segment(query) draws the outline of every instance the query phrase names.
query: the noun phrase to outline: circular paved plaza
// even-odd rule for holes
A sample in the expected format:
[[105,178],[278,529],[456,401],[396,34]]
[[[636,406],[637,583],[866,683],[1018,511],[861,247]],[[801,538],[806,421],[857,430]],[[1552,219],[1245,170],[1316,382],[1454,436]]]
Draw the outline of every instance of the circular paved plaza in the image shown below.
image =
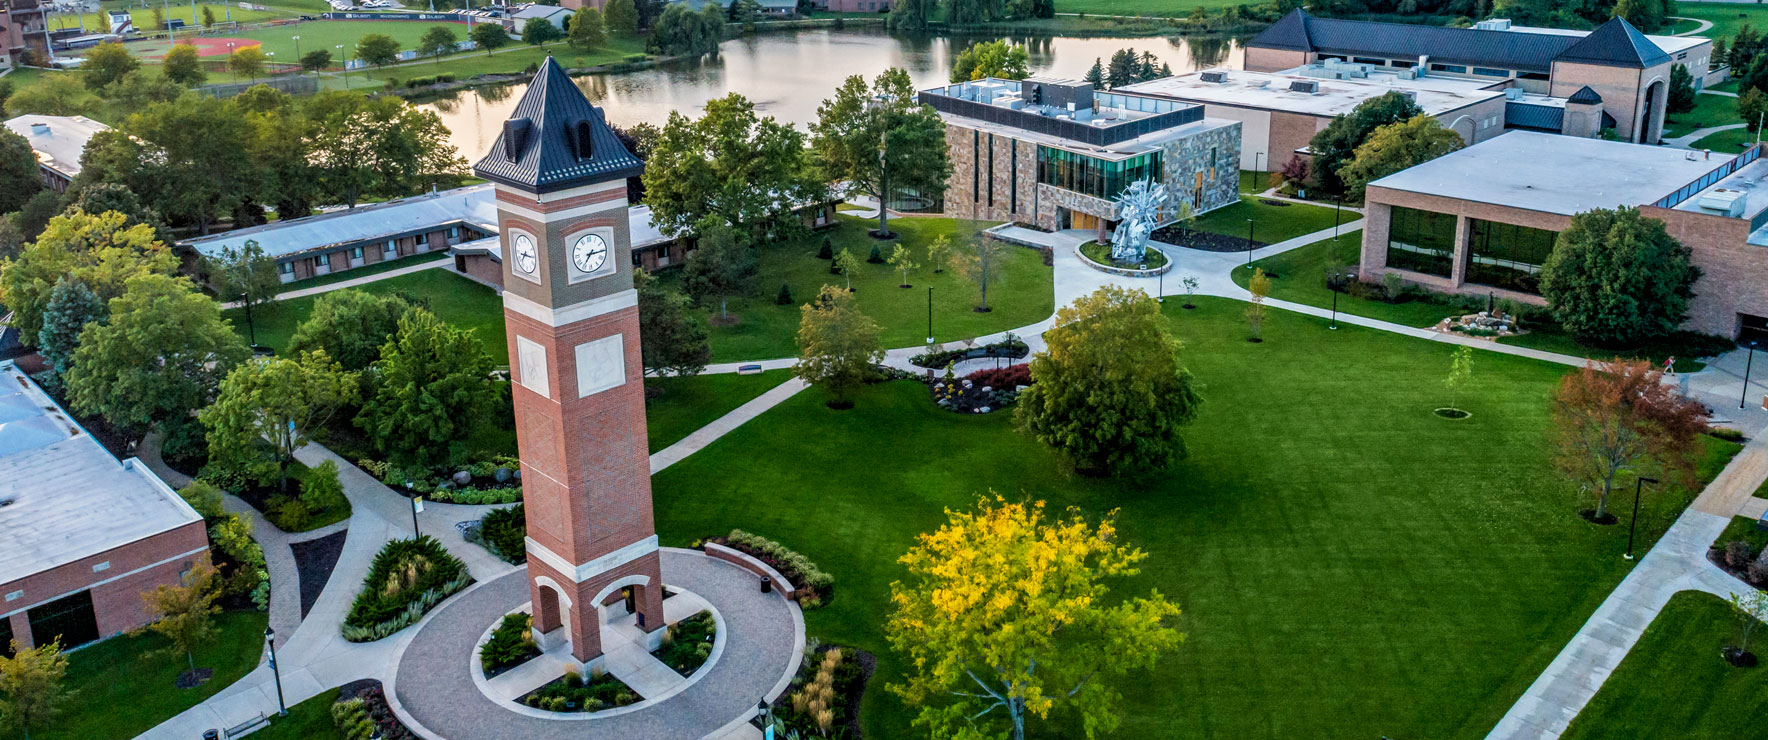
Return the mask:
[[802,644],[801,621],[795,620],[794,607],[777,592],[760,594],[758,577],[737,566],[694,551],[667,548],[662,551],[661,567],[668,585],[691,591],[713,605],[725,621],[725,649],[705,675],[675,694],[627,713],[589,719],[546,719],[525,715],[484,695],[471,676],[473,652],[486,627],[529,599],[528,575],[524,568],[488,582],[452,600],[422,627],[400,657],[394,684],[394,697],[406,714],[432,736],[441,736],[430,728],[447,728],[447,740],[541,740],[584,731],[625,740],[696,740],[748,714],[796,666],[795,657]]

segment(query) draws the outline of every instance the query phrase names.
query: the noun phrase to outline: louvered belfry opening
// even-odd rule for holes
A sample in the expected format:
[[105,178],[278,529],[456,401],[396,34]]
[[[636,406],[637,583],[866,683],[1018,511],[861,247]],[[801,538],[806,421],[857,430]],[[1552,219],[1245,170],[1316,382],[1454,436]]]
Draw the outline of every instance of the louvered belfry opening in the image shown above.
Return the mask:
[[529,119],[524,118],[513,118],[504,122],[503,133],[503,155],[506,161],[515,162],[520,158],[525,146],[530,125]]

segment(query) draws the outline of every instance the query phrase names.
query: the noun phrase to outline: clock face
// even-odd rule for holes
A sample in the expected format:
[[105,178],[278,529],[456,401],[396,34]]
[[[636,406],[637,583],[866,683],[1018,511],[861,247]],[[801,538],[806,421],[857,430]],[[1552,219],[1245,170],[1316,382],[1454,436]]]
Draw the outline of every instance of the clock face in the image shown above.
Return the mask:
[[537,267],[537,256],[534,243],[530,236],[523,234],[518,234],[514,240],[514,254],[516,261],[515,265],[519,271],[529,274],[533,274]]
[[590,234],[578,239],[573,247],[572,254],[573,263],[580,272],[587,273],[592,273],[600,269],[606,262],[608,255],[608,244],[600,235]]

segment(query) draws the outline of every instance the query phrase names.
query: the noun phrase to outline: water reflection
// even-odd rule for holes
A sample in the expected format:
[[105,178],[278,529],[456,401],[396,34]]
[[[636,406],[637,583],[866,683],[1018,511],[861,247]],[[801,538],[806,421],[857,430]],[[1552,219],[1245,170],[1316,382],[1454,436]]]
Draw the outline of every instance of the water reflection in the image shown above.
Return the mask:
[[[718,58],[676,63],[636,72],[579,77],[576,82],[590,100],[604,107],[611,122],[624,125],[645,121],[661,124],[673,110],[696,116],[708,100],[736,91],[748,97],[761,113],[799,125],[814,120],[817,107],[848,74],[872,75],[890,65],[906,69],[918,88],[946,82],[952,56],[970,43],[995,37],[896,37],[879,31],[825,30],[751,35],[725,42]],[[1108,61],[1113,52],[1125,48],[1152,53],[1177,74],[1220,65],[1240,67],[1241,49],[1234,40],[1220,37],[1084,38],[1038,36],[1012,39],[1027,45],[1034,74],[1081,78],[1096,59]],[[516,102],[521,84],[472,89],[426,103],[451,128],[453,143],[470,159],[489,149]]]

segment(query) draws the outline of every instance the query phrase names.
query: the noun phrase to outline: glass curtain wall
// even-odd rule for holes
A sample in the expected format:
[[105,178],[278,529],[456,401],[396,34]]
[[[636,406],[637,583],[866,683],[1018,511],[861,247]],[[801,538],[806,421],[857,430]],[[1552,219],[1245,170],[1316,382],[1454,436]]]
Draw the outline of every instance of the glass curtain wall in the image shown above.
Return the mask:
[[1457,217],[1453,215],[1396,206],[1392,206],[1386,266],[1446,278],[1452,273]]
[[1510,224],[1471,219],[1471,227],[1465,274],[1465,281],[1538,295],[1540,270],[1556,243],[1557,232]]
[[1052,147],[1040,146],[1038,152],[1038,182],[1091,196],[1109,200],[1114,199],[1133,182],[1146,179],[1159,183],[1163,181],[1160,151],[1152,151],[1122,160],[1107,160]]

